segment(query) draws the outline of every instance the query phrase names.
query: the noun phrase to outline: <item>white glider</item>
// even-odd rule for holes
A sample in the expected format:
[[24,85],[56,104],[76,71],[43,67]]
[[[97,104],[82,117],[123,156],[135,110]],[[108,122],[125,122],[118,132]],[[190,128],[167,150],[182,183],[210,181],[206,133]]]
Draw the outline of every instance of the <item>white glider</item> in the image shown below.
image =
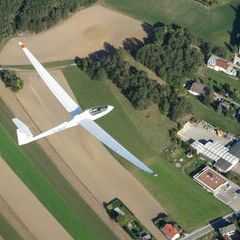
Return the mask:
[[83,127],[93,135],[100,141],[112,150],[139,168],[151,175],[157,176],[157,174],[155,173],[141,161],[120,144],[97,124],[93,121],[105,115],[113,110],[113,106],[108,105],[102,106],[93,107],[86,110],[83,110],[65,91],[32,54],[23,43],[19,42],[19,44],[23,51],[30,61],[42,79],[49,89],[63,106],[71,116],[71,120],[63,123],[55,127],[36,136],[33,135],[28,127],[22,122],[16,118],[12,119],[17,127],[17,133],[18,141],[19,145],[23,145],[37,140],[72,127],[79,125]]

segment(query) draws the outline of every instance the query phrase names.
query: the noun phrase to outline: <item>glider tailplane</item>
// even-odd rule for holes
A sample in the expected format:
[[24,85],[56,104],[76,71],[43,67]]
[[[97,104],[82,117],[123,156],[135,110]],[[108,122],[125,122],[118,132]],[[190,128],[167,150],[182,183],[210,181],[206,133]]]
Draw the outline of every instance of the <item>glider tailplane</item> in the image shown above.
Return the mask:
[[26,124],[25,124],[17,118],[13,118],[12,120],[17,127],[17,133],[18,143],[19,145],[23,145],[28,143],[32,141],[33,137],[33,136],[30,130]]

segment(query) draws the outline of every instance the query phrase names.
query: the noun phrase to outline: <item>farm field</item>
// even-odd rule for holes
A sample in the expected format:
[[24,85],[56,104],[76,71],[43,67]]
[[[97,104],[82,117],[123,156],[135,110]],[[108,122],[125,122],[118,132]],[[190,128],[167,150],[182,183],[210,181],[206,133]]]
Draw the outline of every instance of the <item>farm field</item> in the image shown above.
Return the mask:
[[187,28],[201,37],[223,47],[225,42],[229,43],[229,35],[228,31],[232,31],[232,25],[235,18],[235,13],[231,6],[235,7],[239,4],[239,0],[232,0],[225,3],[209,9],[204,7],[192,0],[150,0],[146,1],[142,0],[134,0],[130,1],[126,0],[102,0],[103,4],[113,9],[119,10],[144,22],[154,23],[159,22],[170,24],[174,23]]
[[[149,112],[150,116],[146,118],[146,112],[142,112],[132,109],[129,103],[116,88],[113,84],[105,81],[97,81],[92,80],[82,72],[75,67],[64,69],[64,73],[76,97],[83,107],[108,103],[118,108],[104,118],[104,122],[98,121],[105,129],[113,134],[120,140],[124,140],[125,146],[138,155],[143,160],[152,166],[160,176],[155,178],[139,173],[131,168],[132,171],[161,204],[174,219],[187,230],[191,231],[203,225],[212,219],[223,215],[231,211],[230,209],[217,200],[194,182],[187,175],[183,174],[169,164],[162,157],[160,160],[159,153],[164,150],[170,143],[167,136],[167,128],[173,125],[168,119],[162,119],[156,109],[152,108]],[[151,116],[157,122],[165,121],[165,125],[151,125]],[[122,134],[123,130],[128,137],[124,138]],[[115,123],[121,121],[117,128]],[[162,127],[166,132],[161,131]]]
[[[58,167],[60,172],[77,192],[94,210],[97,214],[112,230],[118,236],[122,236],[124,232],[119,229],[107,216],[102,204],[104,201],[108,201],[116,197],[118,197],[130,207],[134,213],[143,223],[156,238],[160,238],[161,234],[155,227],[151,220],[156,213],[163,210],[158,201],[154,199],[150,193],[125,169],[120,165],[104,147],[104,146],[86,131],[80,127],[76,127],[42,140],[37,143],[41,145],[48,144],[50,148],[45,149],[48,155],[50,149],[56,154],[52,157],[50,154],[50,160]],[[4,97],[4,101],[14,114],[30,126],[34,133],[45,130],[59,123],[60,122],[70,118],[67,113],[58,102],[56,98],[50,93],[44,84],[34,72],[30,71],[19,71],[18,73],[25,81],[24,89],[16,94],[6,91],[2,84],[0,87],[0,95]],[[63,75],[60,70],[51,71],[53,75],[73,98],[75,98]],[[27,119],[26,115],[30,116]]]
[[76,56],[86,56],[94,51],[102,49],[106,42],[116,47],[121,46],[126,38],[136,38],[141,39],[146,36],[146,34],[141,26],[141,22],[130,17],[97,4],[79,11],[71,16],[69,19],[46,31],[36,34],[30,34],[13,38],[6,43],[0,53],[0,65],[17,64],[29,64],[29,63],[20,50],[18,45],[18,41],[21,41],[27,45],[38,58],[42,62],[59,61],[61,60],[72,59]]
[[24,240],[21,237],[11,225],[0,213],[0,230],[1,228],[0,234],[0,238],[1,240],[1,236],[2,236],[4,240]]
[[[82,235],[87,239],[93,240],[96,239],[117,239],[110,230],[106,227],[92,210],[88,206],[73,190],[60,174],[56,168],[37,144],[26,145],[23,150],[16,146],[12,138],[3,127],[3,126],[10,130],[13,135],[16,129],[9,120],[13,117],[1,100],[0,105],[2,113],[0,119],[1,126],[0,131],[0,150],[1,154],[10,166],[35,195],[71,235],[76,239],[82,239]],[[13,160],[18,159],[18,162]]]
[[[23,238],[31,240],[38,239],[51,239],[55,238],[61,240],[74,240],[70,235],[41,203],[12,170],[8,165],[1,156],[0,160],[1,176],[0,174],[1,203],[1,207],[0,211],[9,221]],[[33,220],[33,212],[35,219],[37,220]],[[23,236],[23,228],[25,232]],[[21,223],[21,229],[19,226]],[[28,233],[28,236],[25,234]]]

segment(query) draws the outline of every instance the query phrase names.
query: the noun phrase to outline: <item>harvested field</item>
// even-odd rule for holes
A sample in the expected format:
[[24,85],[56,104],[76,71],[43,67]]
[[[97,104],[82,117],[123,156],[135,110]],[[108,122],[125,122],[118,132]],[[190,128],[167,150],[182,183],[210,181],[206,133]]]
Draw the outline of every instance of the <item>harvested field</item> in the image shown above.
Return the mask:
[[120,13],[111,10],[99,5],[95,5],[93,6],[78,12],[62,23],[54,27],[47,31],[37,34],[33,34],[21,37],[17,37],[10,40],[8,42],[4,47],[0,54],[0,64],[26,64],[28,62],[19,48],[17,42],[20,41],[24,42],[42,62],[61,60],[68,59],[72,59],[77,56],[85,56],[97,50],[102,49],[105,42],[109,43],[117,47],[122,45],[123,41],[127,38],[135,38],[142,39],[146,34],[141,26],[141,22]]
[[[124,169],[96,139],[80,127],[77,127],[50,137],[49,136],[48,141],[64,162],[77,178],[94,196],[100,204],[115,197],[119,197],[133,212],[146,227],[155,235],[157,239],[161,238],[160,233],[151,221],[154,216],[163,210],[159,204],[129,172]],[[16,94],[17,99],[28,113],[30,117],[42,131],[47,129],[67,119],[69,117],[54,97],[47,89],[45,85],[39,79],[35,73],[31,72],[19,72],[20,77],[25,78],[25,86],[23,90]],[[54,73],[62,86],[72,95],[72,93],[66,82],[65,78],[60,71],[55,71]],[[13,112],[17,112],[18,106],[11,104],[6,97],[4,100],[9,106]],[[25,122],[32,127],[32,122]],[[47,141],[42,139],[42,142]]]
[[[1,196],[16,215],[22,222],[28,230],[34,237],[30,239],[50,239],[48,240],[55,239],[69,240],[73,238],[66,232],[66,231],[35,197],[21,181],[10,168],[3,159],[0,159],[0,165],[1,171],[0,180]],[[2,209],[0,208],[1,212],[6,210],[6,208]]]

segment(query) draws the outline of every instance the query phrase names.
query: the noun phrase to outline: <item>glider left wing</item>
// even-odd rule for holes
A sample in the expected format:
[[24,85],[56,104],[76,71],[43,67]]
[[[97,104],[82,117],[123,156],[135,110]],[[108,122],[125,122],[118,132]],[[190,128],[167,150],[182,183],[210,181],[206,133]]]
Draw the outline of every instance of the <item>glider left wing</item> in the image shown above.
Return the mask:
[[49,89],[63,106],[69,113],[72,117],[82,112],[82,110],[79,106],[65,91],[50,74],[34,56],[23,43],[19,42],[19,44],[27,57],[34,67],[37,72],[40,76]]
[[108,147],[115,152],[136,166],[146,172],[152,175],[157,176],[157,174],[156,174],[141,161],[137,158],[119,143],[96,123],[90,119],[84,119],[80,121],[80,125],[82,126],[99,140]]

